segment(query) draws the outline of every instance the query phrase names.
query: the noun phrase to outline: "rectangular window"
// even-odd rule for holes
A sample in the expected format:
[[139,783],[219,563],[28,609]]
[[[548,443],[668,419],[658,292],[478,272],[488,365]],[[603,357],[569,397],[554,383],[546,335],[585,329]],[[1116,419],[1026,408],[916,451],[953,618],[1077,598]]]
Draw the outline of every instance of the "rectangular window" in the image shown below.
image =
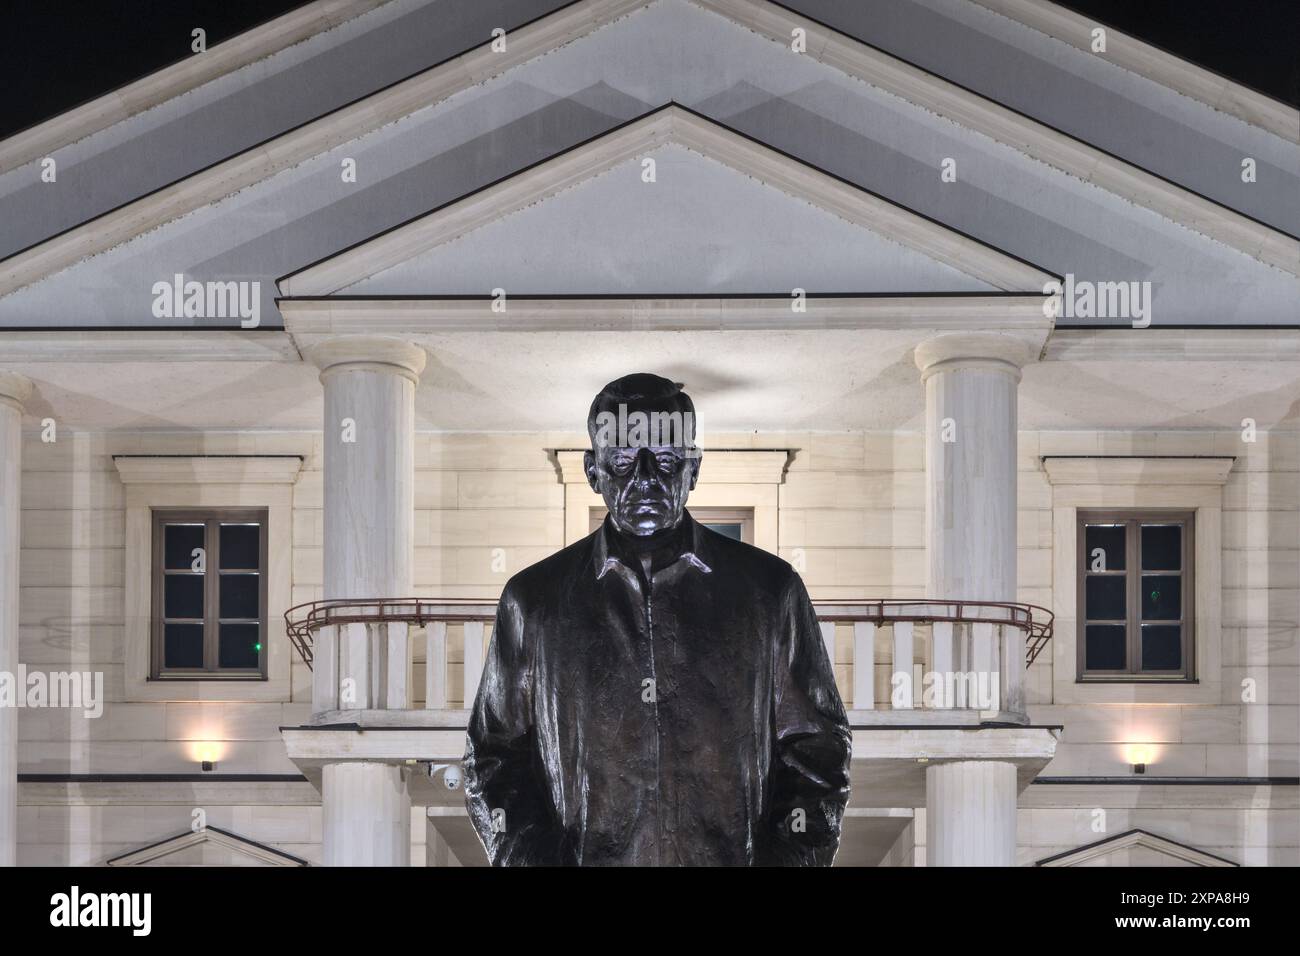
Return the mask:
[[267,510],[226,509],[218,510],[154,510],[152,558],[152,679],[221,678],[266,679],[267,539]]
[[1078,512],[1078,673],[1081,681],[1189,681],[1195,678],[1192,658],[1194,615],[1193,562],[1194,514],[1186,512],[1134,511]]
[[[723,535],[752,545],[754,538],[754,516],[752,508],[690,508],[689,511],[698,523]],[[592,533],[600,527],[607,513],[606,509],[602,506],[591,508],[589,528]]]

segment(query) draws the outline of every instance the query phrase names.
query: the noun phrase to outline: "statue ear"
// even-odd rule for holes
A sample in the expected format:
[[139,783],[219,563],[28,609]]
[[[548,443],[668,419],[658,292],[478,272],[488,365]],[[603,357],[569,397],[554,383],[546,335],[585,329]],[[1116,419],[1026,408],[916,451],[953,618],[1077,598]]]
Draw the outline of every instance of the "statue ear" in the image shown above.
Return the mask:
[[598,486],[595,457],[592,451],[589,450],[584,452],[584,472],[587,478],[590,488],[595,492],[599,493],[600,490]]
[[691,459],[688,465],[691,471],[690,485],[688,490],[692,492],[695,488],[701,466],[702,454],[698,454]]

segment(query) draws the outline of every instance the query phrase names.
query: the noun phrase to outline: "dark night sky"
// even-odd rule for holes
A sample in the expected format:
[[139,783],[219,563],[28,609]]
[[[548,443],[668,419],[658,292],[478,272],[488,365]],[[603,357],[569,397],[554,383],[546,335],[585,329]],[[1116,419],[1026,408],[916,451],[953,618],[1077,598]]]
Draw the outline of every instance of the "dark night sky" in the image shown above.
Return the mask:
[[[29,0],[11,5],[0,21],[0,81],[0,139],[189,55],[190,29],[203,26],[210,46],[299,5],[301,0],[107,0]],[[1068,6],[1284,101],[1300,104],[1300,0],[1066,0]]]

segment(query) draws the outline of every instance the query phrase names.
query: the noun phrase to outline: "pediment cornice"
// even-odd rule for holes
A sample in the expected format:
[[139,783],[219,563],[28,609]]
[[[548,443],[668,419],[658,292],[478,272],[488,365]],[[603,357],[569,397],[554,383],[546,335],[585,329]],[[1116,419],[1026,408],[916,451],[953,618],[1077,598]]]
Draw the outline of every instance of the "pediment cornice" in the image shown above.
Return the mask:
[[[328,113],[27,248],[7,258],[0,274],[0,297],[16,291],[87,258],[116,247],[165,224],[374,131],[592,33],[646,5],[646,0],[579,0],[512,32],[503,53],[485,42],[424,71]],[[1295,238],[959,85],[768,0],[688,0],[786,48],[795,29],[805,31],[808,57],[1125,199],[1258,260],[1300,276],[1300,247]]]
[[284,297],[328,296],[474,230],[556,196],[619,165],[670,144],[684,147],[861,227],[874,232],[1003,291],[1042,295],[1043,288],[1060,277],[797,159],[678,104],[670,103],[502,180],[279,279],[277,284]]
[[1167,839],[1140,829],[1133,829],[1106,839],[1037,861],[1035,866],[1056,867],[1086,865],[1093,861],[1120,851],[1136,847],[1154,851],[1192,866],[1219,867],[1234,867],[1239,864],[1188,845]]

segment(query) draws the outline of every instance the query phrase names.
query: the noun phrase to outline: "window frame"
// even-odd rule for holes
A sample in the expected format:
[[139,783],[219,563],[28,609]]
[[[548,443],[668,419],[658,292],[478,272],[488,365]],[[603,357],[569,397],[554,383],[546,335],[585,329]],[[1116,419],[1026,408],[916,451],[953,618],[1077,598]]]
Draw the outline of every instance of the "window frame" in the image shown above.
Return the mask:
[[[1196,623],[1195,510],[1151,508],[1137,509],[1080,509],[1076,513],[1076,683],[1126,683],[1197,684],[1195,627]],[[1182,666],[1177,670],[1141,670],[1141,582],[1144,571],[1141,566],[1141,525],[1178,523],[1182,526],[1180,572],[1180,634]],[[1088,615],[1085,585],[1090,575],[1087,549],[1086,530],[1088,524],[1125,523],[1125,611],[1126,670],[1089,670],[1086,665]]]
[[[264,682],[269,680],[269,637],[268,620],[269,598],[269,508],[151,508],[150,603],[150,681],[221,681]],[[164,659],[164,588],[167,574],[164,537],[166,524],[205,524],[204,621],[204,668],[167,668]],[[260,527],[258,557],[259,643],[257,668],[221,668],[219,664],[220,618],[220,524],[257,522]],[[247,569],[231,569],[232,573],[247,573]]]
[[[753,507],[706,507],[687,509],[698,524],[720,523],[737,524],[741,526],[741,542],[754,545],[755,516]],[[593,533],[601,526],[608,510],[603,505],[590,508],[590,529]]]

